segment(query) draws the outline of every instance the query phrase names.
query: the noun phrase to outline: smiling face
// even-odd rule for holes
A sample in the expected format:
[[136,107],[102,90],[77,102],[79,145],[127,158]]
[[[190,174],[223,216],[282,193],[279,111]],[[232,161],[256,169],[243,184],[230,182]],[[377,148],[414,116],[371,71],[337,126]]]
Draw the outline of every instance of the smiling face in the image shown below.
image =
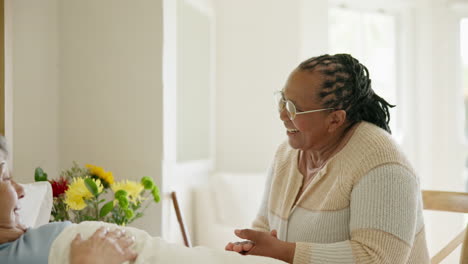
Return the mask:
[[7,159],[6,154],[3,150],[0,150],[0,173],[1,171],[0,180],[0,229],[7,230],[12,230],[18,233],[20,233],[26,229],[21,223],[18,213],[19,208],[18,203],[19,199],[24,198],[24,191],[23,187],[14,181],[11,177],[10,171],[8,169],[6,159]]
[[[283,122],[286,128],[290,146],[296,149],[318,151],[327,145],[332,137],[334,132],[343,124],[343,116],[344,111],[339,111],[329,110],[298,115],[291,121],[284,109],[280,114],[280,118]],[[321,73],[316,71],[296,70],[292,72],[287,81],[283,90],[284,98],[293,102],[298,112],[307,111],[325,108],[318,98],[318,95],[322,87],[324,79]]]

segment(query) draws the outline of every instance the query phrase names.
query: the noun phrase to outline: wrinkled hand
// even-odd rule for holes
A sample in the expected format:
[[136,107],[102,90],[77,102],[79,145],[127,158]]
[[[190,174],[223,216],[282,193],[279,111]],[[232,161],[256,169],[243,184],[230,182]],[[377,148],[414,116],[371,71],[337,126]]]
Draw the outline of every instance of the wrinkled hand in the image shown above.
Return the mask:
[[101,227],[90,237],[84,241],[79,233],[77,234],[71,244],[70,259],[70,264],[120,264],[126,261],[133,261],[137,258],[137,254],[130,248],[134,243],[134,238],[126,236],[124,230],[117,229],[109,232],[107,228]]
[[271,233],[265,232],[257,231],[250,229],[244,229],[240,230],[235,230],[235,234],[240,238],[249,240],[254,243],[251,248],[244,254],[249,255],[254,255],[275,258],[284,261],[288,263],[292,263],[294,258],[295,247],[295,243],[291,243],[279,240],[276,236],[276,232],[274,229]]
[[[230,242],[226,245],[225,250],[228,251],[233,251],[242,254],[248,254],[248,253],[254,246],[254,242],[252,241],[243,241],[239,242]],[[275,230],[271,230],[270,233],[270,235],[276,238],[277,238],[277,231]]]

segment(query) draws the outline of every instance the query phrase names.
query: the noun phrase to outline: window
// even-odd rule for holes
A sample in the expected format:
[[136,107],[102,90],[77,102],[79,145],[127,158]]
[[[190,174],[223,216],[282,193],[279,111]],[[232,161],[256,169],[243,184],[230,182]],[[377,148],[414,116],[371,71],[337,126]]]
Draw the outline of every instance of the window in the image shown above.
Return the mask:
[[[390,103],[398,106],[398,93],[397,88],[398,78],[396,69],[397,59],[397,34],[396,19],[395,15],[378,12],[360,11],[351,9],[339,8],[331,8],[329,12],[329,45],[331,54],[342,53],[348,53],[352,55],[356,58],[368,68],[372,82],[372,87],[375,92]],[[397,114],[401,110],[399,107],[391,109],[391,119],[390,126],[394,135],[399,139],[399,128]]]

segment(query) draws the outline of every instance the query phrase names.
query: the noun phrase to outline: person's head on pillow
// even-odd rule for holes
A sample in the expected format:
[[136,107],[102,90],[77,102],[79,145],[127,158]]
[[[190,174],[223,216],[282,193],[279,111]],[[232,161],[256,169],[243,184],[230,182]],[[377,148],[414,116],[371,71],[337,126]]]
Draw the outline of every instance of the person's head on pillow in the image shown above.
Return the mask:
[[26,227],[20,222],[20,218],[18,214],[19,207],[18,206],[18,201],[23,198],[25,194],[23,187],[14,181],[8,168],[8,152],[4,136],[0,135],[0,244],[6,242],[15,240],[19,237],[26,231]]

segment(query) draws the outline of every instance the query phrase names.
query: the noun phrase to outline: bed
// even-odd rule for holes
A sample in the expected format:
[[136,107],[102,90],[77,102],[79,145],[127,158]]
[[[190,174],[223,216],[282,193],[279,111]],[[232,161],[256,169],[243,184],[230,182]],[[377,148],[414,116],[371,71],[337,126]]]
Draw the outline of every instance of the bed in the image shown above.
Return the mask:
[[[157,264],[176,263],[180,264],[189,263],[217,264],[221,263],[226,264],[284,264],[284,262],[269,258],[250,256],[243,256],[233,252],[227,252],[222,250],[205,247],[188,248],[177,244],[171,244],[158,237],[152,237],[146,232],[137,228],[127,227],[122,227],[111,224],[100,222],[84,222],[79,224],[75,224],[68,227],[57,237],[53,243],[49,253],[49,264],[67,264],[70,248],[70,243],[78,232],[85,238],[89,237],[96,229],[102,226],[107,226],[112,229],[117,228],[125,228],[127,233],[136,237],[135,249],[140,254],[134,264],[152,263]],[[24,184],[26,196],[20,200],[21,209],[19,214],[25,224],[33,228],[46,224],[50,218],[50,214],[52,206],[52,190],[49,182],[37,182],[39,183]]]

